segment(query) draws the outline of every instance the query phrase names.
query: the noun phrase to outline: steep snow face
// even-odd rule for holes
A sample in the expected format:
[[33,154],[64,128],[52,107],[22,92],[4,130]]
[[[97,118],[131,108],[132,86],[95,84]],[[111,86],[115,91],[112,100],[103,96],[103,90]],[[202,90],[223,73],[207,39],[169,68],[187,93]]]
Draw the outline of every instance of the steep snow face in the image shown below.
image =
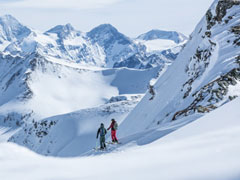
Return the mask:
[[22,38],[30,33],[30,29],[25,26],[24,26],[18,22],[15,18],[10,15],[7,15],[0,17],[0,33],[1,41],[4,40],[8,41],[12,41],[17,39]]
[[15,40],[21,39],[27,36],[31,31],[30,29],[25,26],[24,26],[18,22],[15,18],[10,15],[7,15],[0,17],[0,51],[2,51],[13,41],[17,41]]
[[239,54],[240,48],[239,43],[240,37],[239,28],[240,14],[239,1],[230,1],[225,0],[221,1],[215,1],[202,20],[197,26],[185,48],[178,56],[174,64],[160,78],[126,119],[123,123],[120,129],[125,129],[121,133],[121,137],[131,134],[133,134],[152,127],[160,126],[168,122],[177,121],[185,117],[193,117],[195,120],[197,115],[201,116],[210,111],[228,102],[238,96],[240,79],[239,59]]
[[[182,180],[191,179],[234,180],[239,179],[240,166],[239,157],[240,146],[239,142],[240,134],[239,110],[240,100],[239,98],[223,106],[200,119],[168,135],[149,145],[140,148],[136,147],[122,146],[119,150],[114,153],[91,157],[62,159],[60,158],[42,157],[24,148],[11,143],[0,143],[0,157],[1,161],[0,166],[1,171],[0,178],[8,180],[14,180],[19,179],[30,180],[34,179],[39,180],[50,179],[79,179],[94,180],[99,178],[99,173],[105,179],[109,180],[113,177],[118,180],[127,179],[163,179]],[[29,167],[35,170],[29,171]],[[108,166],[113,163],[115,166]],[[77,149],[76,147],[70,150]]]

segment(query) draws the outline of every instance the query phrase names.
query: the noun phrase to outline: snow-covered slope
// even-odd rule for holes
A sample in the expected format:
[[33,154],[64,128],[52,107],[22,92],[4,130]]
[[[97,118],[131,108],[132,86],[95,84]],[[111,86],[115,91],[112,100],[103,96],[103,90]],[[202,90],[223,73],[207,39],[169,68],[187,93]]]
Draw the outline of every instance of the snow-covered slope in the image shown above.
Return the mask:
[[[142,96],[140,95],[123,95],[121,96],[113,97],[105,104],[98,107],[80,110],[81,111],[72,112],[68,114],[60,115],[41,120],[42,121],[36,121],[25,123],[24,127],[23,127],[9,139],[10,142],[14,142],[23,146],[27,147],[32,150],[40,154],[47,155],[64,157],[68,157],[79,156],[83,154],[96,147],[96,141],[99,146],[98,140],[96,140],[96,132],[101,123],[103,123],[107,126],[109,126],[112,118],[114,118],[118,121],[119,125],[127,115],[135,106],[138,103]],[[107,134],[110,136],[110,133]]]
[[[10,140],[14,142],[28,147],[42,154],[68,156],[78,155],[92,147],[95,142],[94,138],[88,141],[88,145],[85,141],[77,141],[82,147],[77,152],[71,151],[62,151],[61,147],[63,148],[72,142],[74,136],[75,140],[82,139],[89,137],[95,137],[95,128],[99,125],[100,121],[108,122],[110,117],[115,116],[120,122],[129,113],[139,100],[139,95],[144,94],[147,90],[149,82],[152,78],[158,76],[159,71],[159,67],[145,70],[130,69],[126,68],[116,69],[87,68],[84,66],[55,58],[47,58],[42,55],[34,53],[24,57],[5,55],[1,55],[0,60],[0,65],[1,69],[0,74],[1,79],[0,90],[0,127],[4,127],[4,129],[9,129],[10,134],[14,136]],[[80,124],[82,128],[74,130],[75,124]],[[60,133],[63,137],[64,141],[54,141],[59,138]],[[50,117],[67,113],[71,114],[51,118]],[[90,131],[84,132],[85,126],[90,127]],[[53,142],[51,147],[46,146],[46,142]],[[82,110],[76,113],[70,113],[77,110]],[[47,138],[43,139],[47,134],[51,134]],[[125,98],[131,96],[134,98]],[[14,132],[18,129],[18,133]]]
[[193,32],[190,39],[171,67],[164,73],[136,107],[129,115],[122,124],[120,132],[122,137],[155,127],[164,125],[166,123],[187,119],[195,119],[230,101],[240,95],[240,77],[239,56],[240,48],[239,44],[240,38],[240,29],[239,25],[240,19],[240,2],[224,0],[220,1],[216,0]]
[[35,111],[37,119],[65,113],[80,109],[93,107],[103,104],[113,96],[116,96],[120,94],[138,94],[145,93],[149,82],[152,78],[158,75],[159,68],[155,68],[148,70],[114,69],[109,69],[107,70],[94,68],[88,69],[82,67],[75,63],[52,58],[46,58],[39,54],[32,54],[25,58],[17,57],[13,57],[9,55],[2,55],[0,61],[2,69],[1,74],[1,89],[0,112],[4,113],[9,112],[24,112],[26,109]]
[[[43,157],[35,154],[24,148],[10,143],[4,143],[0,144],[0,170],[1,168],[0,178],[6,180],[12,180],[21,179],[28,180],[61,179],[65,180],[78,179],[90,180],[97,179],[101,176],[108,180],[113,178],[118,180],[127,179],[149,179],[153,180],[164,179],[183,180],[190,179],[235,180],[240,178],[240,167],[239,156],[240,146],[239,142],[240,134],[239,110],[240,100],[238,97],[234,102],[229,103],[194,122],[182,128],[147,146],[141,147],[133,147],[129,149],[128,147],[123,147],[117,152],[100,156],[79,158],[62,159],[58,158]],[[31,171],[28,170],[31,166]]]

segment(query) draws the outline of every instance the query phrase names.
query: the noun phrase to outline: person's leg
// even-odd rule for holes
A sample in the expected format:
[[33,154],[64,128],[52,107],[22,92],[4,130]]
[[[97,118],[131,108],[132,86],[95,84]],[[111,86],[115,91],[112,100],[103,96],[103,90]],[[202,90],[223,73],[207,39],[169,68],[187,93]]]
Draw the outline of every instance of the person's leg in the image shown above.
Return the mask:
[[106,140],[104,136],[104,144],[105,150],[107,148],[106,144]]
[[106,148],[105,140],[105,136],[103,136],[102,139],[102,147],[105,148]]
[[104,148],[104,144],[103,139],[105,137],[100,136],[100,148],[103,149]]
[[101,139],[101,135],[99,138],[100,147],[101,149],[101,144],[102,140]]
[[114,133],[113,129],[112,131],[111,129],[111,134],[112,142],[115,142]]
[[118,143],[118,140],[116,136],[116,129],[113,133],[114,141]]

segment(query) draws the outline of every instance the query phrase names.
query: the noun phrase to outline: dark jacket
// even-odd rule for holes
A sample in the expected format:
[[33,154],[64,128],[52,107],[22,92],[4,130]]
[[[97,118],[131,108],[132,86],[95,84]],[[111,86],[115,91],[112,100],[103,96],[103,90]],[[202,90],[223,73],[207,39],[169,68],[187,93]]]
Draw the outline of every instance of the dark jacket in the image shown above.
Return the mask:
[[[99,135],[99,133],[101,137],[102,136],[105,136],[107,134],[107,130],[103,127],[101,127],[100,127],[97,132],[97,139]],[[101,129],[102,128],[103,128],[104,132],[105,133],[101,134],[100,133]]]

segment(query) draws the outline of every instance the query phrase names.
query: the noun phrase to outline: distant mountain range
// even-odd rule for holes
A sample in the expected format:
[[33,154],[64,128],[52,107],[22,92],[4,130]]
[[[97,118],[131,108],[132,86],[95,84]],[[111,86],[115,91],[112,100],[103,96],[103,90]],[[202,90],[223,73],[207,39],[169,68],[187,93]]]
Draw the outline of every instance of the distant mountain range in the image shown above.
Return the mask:
[[[59,25],[43,33],[40,32],[27,27],[18,22],[15,18],[10,15],[6,15],[0,18],[0,50],[11,55],[17,55],[24,56],[33,52],[37,52],[44,56],[53,57],[58,59],[62,59],[88,66],[94,66],[111,68],[112,67],[125,67],[143,69],[155,67],[174,60],[184,44],[188,39],[180,33],[154,30],[140,36],[136,39],[132,39],[119,32],[116,28],[109,24],[103,24],[86,33],[76,30],[69,24],[63,25]],[[146,43],[156,39],[161,40],[167,40],[173,42],[175,45],[167,45],[164,49],[160,48],[153,53],[146,50],[148,45]],[[145,40],[141,42],[138,40]]]

